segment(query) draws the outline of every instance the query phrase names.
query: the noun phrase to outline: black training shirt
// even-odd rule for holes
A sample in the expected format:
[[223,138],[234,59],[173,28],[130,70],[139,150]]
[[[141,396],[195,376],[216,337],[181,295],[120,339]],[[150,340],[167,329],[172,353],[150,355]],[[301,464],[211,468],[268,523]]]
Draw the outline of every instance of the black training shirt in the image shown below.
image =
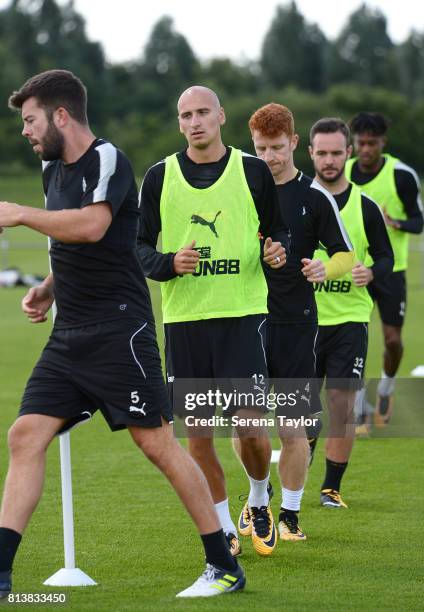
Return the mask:
[[[140,193],[140,201],[141,217],[138,250],[145,275],[157,281],[166,281],[176,277],[173,267],[173,260],[175,253],[162,254],[156,250],[158,236],[161,230],[160,203],[165,171],[165,161],[163,160],[147,170]],[[247,183],[252,195],[259,219],[259,231],[265,238],[269,236],[280,242],[288,249],[288,229],[281,216],[273,178],[265,162],[251,155],[243,154],[242,160]],[[185,151],[179,152],[177,158],[185,180],[192,186],[199,189],[207,188],[218,180],[224,171],[230,156],[231,148],[227,147],[225,155],[218,162],[204,163],[195,163],[190,159]],[[275,273],[282,272],[282,268]]]
[[268,284],[268,300],[269,320],[273,322],[298,324],[317,322],[317,311],[312,283],[308,282],[301,272],[303,266],[301,258],[312,259],[320,241],[325,247],[330,257],[337,252],[344,252],[352,250],[350,242],[340,217],[336,203],[330,194],[320,185],[299,171],[293,179],[284,184],[276,186],[281,212],[289,227],[291,240],[290,249],[286,264],[277,275],[273,269],[263,266]]
[[110,205],[113,217],[111,224],[102,239],[96,243],[69,244],[55,240],[51,241],[50,255],[54,282],[54,292],[57,308],[56,327],[76,327],[121,318],[134,318],[145,321],[153,319],[149,294],[136,251],[136,244],[139,216],[137,188],[131,166],[125,155],[110,143],[97,138],[89,148],[75,163],[65,164],[60,160],[44,164],[43,181],[47,210],[75,209],[106,202]]

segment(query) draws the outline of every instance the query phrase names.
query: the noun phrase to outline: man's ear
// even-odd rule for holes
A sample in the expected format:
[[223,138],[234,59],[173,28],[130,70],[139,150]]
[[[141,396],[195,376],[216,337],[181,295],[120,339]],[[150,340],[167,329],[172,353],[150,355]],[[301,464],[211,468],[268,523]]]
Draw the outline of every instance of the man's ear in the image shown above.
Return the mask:
[[56,127],[61,128],[65,127],[68,123],[70,119],[70,116],[67,110],[63,107],[59,107],[54,111],[53,116],[53,120],[56,126]]
[[226,121],[226,119],[225,112],[223,107],[221,107],[220,110],[220,125],[224,125]]
[[296,149],[299,143],[299,136],[298,134],[294,134],[291,139],[291,150],[293,153]]

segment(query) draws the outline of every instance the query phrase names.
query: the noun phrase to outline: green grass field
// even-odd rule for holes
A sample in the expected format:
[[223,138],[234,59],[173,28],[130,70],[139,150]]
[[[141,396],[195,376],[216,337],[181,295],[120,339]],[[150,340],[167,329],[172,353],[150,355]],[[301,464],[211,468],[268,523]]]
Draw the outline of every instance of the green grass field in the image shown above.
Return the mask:
[[[323,475],[323,443],[321,439],[308,481],[302,509],[302,526],[309,537],[305,543],[280,544],[270,559],[255,556],[249,541],[245,541],[241,561],[246,570],[248,582],[244,593],[212,600],[187,602],[175,600],[175,593],[189,585],[203,570],[202,551],[194,529],[168,484],[136,449],[125,432],[111,434],[99,414],[93,422],[72,433],[73,476],[77,565],[99,583],[97,587],[67,589],[44,587],[41,583],[63,565],[60,482],[57,441],[49,448],[45,493],[25,535],[15,563],[14,586],[16,592],[67,592],[67,606],[76,611],[201,610],[307,610],[422,610],[422,586],[424,494],[420,484],[423,467],[424,441],[417,437],[357,440],[343,488],[344,497],[349,504],[349,510],[324,510],[318,504],[318,494]],[[20,311],[20,301],[26,289],[0,289],[0,482],[4,477],[7,467],[6,431],[13,422],[25,382],[49,332],[50,323],[36,326],[27,323]],[[413,367],[424,362],[422,327],[423,289],[422,253],[414,251],[411,256],[408,315],[404,334],[406,349],[400,375],[406,378]],[[5,236],[12,246],[8,256],[8,265],[17,265],[26,273],[47,273],[46,240],[22,228],[7,230]],[[246,478],[232,452],[229,439],[219,439],[217,443],[226,473],[233,517],[237,517],[241,507],[238,495],[247,491]],[[39,184],[36,179],[0,179],[0,199],[40,204]],[[374,315],[370,330],[368,376],[379,376],[382,349],[378,318]],[[158,286],[151,285],[157,317],[159,340],[162,344]],[[274,512],[278,512],[280,498],[278,491],[273,501]],[[38,249],[22,249],[22,243],[37,245]],[[277,490],[277,478],[273,468],[273,483]]]

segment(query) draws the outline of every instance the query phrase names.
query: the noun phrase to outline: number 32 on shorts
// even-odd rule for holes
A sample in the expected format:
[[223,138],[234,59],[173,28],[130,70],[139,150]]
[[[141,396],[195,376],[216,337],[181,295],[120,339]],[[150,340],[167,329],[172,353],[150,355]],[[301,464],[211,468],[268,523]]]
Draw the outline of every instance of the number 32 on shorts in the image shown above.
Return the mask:
[[362,357],[355,357],[355,360],[353,366],[352,373],[357,374],[360,379],[362,376],[362,372],[364,365],[364,358]]

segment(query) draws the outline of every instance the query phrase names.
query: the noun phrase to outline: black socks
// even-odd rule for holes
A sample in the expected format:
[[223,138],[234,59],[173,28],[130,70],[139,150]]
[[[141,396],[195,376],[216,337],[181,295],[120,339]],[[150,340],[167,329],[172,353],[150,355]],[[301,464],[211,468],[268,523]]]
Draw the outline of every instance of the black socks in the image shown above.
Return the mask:
[[321,490],[328,489],[333,489],[340,492],[341,482],[344,473],[347,467],[348,462],[340,463],[330,460],[326,457],[326,472],[325,479],[322,485]]
[[236,561],[232,556],[229,549],[223,530],[221,528],[219,531],[204,535],[201,536],[205,551],[206,561],[223,569],[231,571],[235,570],[238,565]]
[[13,562],[18,548],[22,538],[21,534],[11,529],[0,527],[0,572],[8,571],[12,569]]

